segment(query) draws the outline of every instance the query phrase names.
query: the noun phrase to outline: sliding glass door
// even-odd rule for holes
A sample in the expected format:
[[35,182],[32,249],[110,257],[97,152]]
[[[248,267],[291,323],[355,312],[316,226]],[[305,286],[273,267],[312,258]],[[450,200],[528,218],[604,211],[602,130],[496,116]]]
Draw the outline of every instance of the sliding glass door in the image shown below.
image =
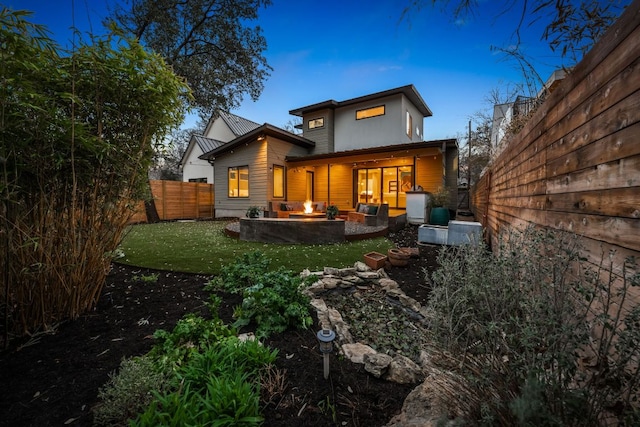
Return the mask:
[[355,175],[355,201],[362,203],[384,203],[388,204],[390,208],[406,208],[406,193],[413,185],[413,166],[400,166],[394,167],[358,169]]

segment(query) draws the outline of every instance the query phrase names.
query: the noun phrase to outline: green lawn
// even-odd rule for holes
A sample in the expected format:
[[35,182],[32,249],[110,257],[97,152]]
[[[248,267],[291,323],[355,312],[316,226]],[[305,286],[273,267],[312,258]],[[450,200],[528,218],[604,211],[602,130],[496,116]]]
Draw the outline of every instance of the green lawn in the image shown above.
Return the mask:
[[118,261],[126,264],[164,270],[210,274],[218,274],[222,266],[236,260],[243,253],[259,250],[265,253],[272,262],[272,268],[282,266],[295,272],[308,268],[312,271],[321,270],[324,266],[339,267],[351,266],[356,261],[362,261],[365,253],[373,251],[384,253],[394,245],[387,238],[381,238],[327,245],[297,245],[269,244],[241,241],[224,235],[224,228],[227,222],[222,221],[202,222],[176,222],[152,224],[144,224],[131,226],[120,247],[124,254]]

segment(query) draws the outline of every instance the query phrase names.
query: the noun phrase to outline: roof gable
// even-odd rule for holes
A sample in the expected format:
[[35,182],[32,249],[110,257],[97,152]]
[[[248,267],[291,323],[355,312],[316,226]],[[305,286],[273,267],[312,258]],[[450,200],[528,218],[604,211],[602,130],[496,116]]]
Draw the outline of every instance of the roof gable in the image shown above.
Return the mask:
[[310,149],[315,146],[315,142],[272,125],[266,123],[235,139],[201,155],[199,158],[204,159],[214,159],[216,155],[231,151],[236,147],[257,141],[264,135],[278,138],[286,142]]

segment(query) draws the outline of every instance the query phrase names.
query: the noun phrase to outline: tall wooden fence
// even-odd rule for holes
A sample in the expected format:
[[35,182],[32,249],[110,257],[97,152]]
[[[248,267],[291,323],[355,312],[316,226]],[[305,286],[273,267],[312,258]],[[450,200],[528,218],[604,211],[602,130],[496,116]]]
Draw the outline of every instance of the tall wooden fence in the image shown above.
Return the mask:
[[513,137],[472,191],[472,209],[477,219],[483,223],[490,239],[494,240],[502,228],[508,225],[522,226],[531,224],[571,231],[583,236],[589,262],[597,264],[604,255],[614,251],[614,267],[618,273],[627,256],[640,256],[640,0],[636,0],[627,9],[617,22],[539,108],[520,133]]
[[[156,211],[160,220],[214,218],[214,184],[158,180],[150,180],[150,187]],[[144,203],[140,202],[131,221],[132,223],[147,222],[147,216],[145,210]]]

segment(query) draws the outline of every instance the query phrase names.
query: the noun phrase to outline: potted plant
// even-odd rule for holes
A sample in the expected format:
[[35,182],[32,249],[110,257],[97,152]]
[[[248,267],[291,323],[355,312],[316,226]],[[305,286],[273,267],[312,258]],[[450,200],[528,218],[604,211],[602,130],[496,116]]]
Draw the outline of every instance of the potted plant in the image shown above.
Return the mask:
[[432,205],[430,217],[430,224],[447,226],[450,218],[447,204],[449,200],[449,194],[448,190],[444,187],[439,187],[437,191],[433,193],[431,199]]
[[339,208],[335,205],[331,204],[333,205],[329,205],[326,210],[326,217],[331,220],[335,219],[339,212]]
[[246,217],[251,218],[256,218],[260,217],[260,213],[262,212],[262,208],[261,208],[257,206],[251,206],[247,209],[246,213]]

